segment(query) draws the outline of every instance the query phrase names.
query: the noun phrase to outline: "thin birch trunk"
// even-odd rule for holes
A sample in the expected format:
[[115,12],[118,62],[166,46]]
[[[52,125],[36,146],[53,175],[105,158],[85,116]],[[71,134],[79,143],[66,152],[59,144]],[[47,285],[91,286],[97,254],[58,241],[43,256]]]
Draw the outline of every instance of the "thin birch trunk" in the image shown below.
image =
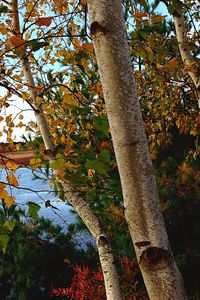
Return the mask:
[[191,78],[194,85],[196,89],[196,93],[198,101],[198,105],[200,109],[200,83],[199,68],[197,60],[194,59],[189,48],[189,40],[187,34],[187,29],[186,31],[184,16],[182,10],[182,5],[183,5],[180,1],[176,1],[176,4],[175,9],[172,14],[174,19],[175,28],[179,49],[183,63],[186,69],[188,74]]
[[[109,240],[100,223],[98,218],[94,214],[91,209],[88,203],[82,198],[80,196],[71,185],[63,181],[59,181],[62,183],[66,197],[69,202],[74,208],[90,231],[92,235],[95,239],[99,254],[101,266],[103,271],[106,294],[108,300],[121,300],[120,288],[116,268],[114,262],[113,254]],[[30,63],[25,52],[24,55],[21,59],[26,83],[29,88],[31,106],[35,109],[35,115],[38,126],[46,148],[49,154],[50,165],[52,160],[56,159],[55,154],[55,146],[54,141],[51,134],[48,123],[42,110],[34,104],[34,99],[39,97],[32,73]],[[13,17],[14,29],[15,33],[20,33],[20,27],[18,13],[18,0],[13,0],[12,4],[13,6]],[[60,180],[58,171],[54,170],[54,175]]]
[[114,148],[120,175],[123,193],[125,210],[125,215],[129,228],[138,261],[145,283],[150,299],[157,300],[178,300],[187,299],[184,289],[182,279],[171,251],[163,219],[159,207],[159,199],[147,142],[140,108],[136,93],[136,89],[132,71],[127,40],[123,22],[122,6],[120,0],[88,0],[88,9],[90,17],[91,30],[97,61],[98,67],[103,89]]

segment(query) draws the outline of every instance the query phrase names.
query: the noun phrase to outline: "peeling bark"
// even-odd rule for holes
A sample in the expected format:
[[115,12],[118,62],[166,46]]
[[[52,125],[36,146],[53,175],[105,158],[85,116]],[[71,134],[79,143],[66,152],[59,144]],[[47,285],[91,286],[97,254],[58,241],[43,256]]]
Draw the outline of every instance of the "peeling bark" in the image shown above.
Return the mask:
[[187,299],[184,289],[182,279],[177,267],[171,251],[163,219],[160,210],[158,194],[148,147],[140,108],[136,93],[136,89],[132,71],[127,40],[123,22],[122,6],[120,0],[88,0],[88,9],[90,17],[91,32],[106,104],[107,111],[115,153],[119,170],[124,200],[125,214],[141,271],[147,288],[150,299],[157,300],[178,300]]
[[[71,185],[59,179],[59,171],[54,170],[54,174],[58,179],[62,183],[66,197],[69,202],[74,208],[90,231],[92,235],[95,239],[99,254],[101,266],[103,271],[106,294],[108,300],[121,300],[120,287],[117,274],[116,268],[114,262],[113,254],[109,240],[100,223],[99,220],[92,211],[89,205],[76,191]],[[56,158],[55,155],[55,151],[56,147],[43,111],[34,103],[34,99],[40,96],[35,85],[34,79],[31,71],[31,67],[28,58],[24,52],[22,59],[21,58],[25,78],[27,85],[29,89],[31,106],[34,108],[36,120],[48,154],[49,156],[50,166],[51,164],[51,160]],[[18,0],[12,0],[13,14],[13,18],[14,30],[16,34],[20,32],[20,26],[18,14]]]
[[200,72],[199,67],[200,69],[200,64],[198,67],[198,60],[194,59],[189,48],[189,40],[187,35],[187,31],[185,26],[185,22],[182,10],[182,4],[179,0],[176,3],[176,8],[172,14],[174,19],[175,28],[179,49],[183,63],[186,68],[188,74],[192,80],[193,83],[196,89],[196,93],[198,101],[198,105],[200,109],[200,78],[199,76]]

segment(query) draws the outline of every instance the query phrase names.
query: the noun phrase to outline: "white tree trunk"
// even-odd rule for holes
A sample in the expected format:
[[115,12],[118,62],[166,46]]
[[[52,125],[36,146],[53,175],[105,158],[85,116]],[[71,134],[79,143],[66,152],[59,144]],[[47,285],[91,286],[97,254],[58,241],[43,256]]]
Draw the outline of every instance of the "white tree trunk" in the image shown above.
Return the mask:
[[191,78],[196,89],[197,98],[198,100],[198,105],[200,109],[200,78],[199,73],[198,64],[197,60],[194,59],[189,48],[189,40],[187,35],[187,31],[185,26],[185,22],[182,10],[182,3],[179,1],[177,1],[175,9],[173,13],[172,13],[174,20],[176,35],[180,52],[183,63],[186,68],[188,74]]
[[107,111],[115,153],[119,170],[123,193],[126,218],[135,249],[138,261],[148,292],[150,299],[157,300],[173,300],[187,299],[184,289],[182,279],[177,267],[169,245],[168,239],[163,220],[159,207],[159,201],[155,179],[153,173],[153,169],[146,138],[139,103],[136,94],[136,90],[131,65],[127,40],[123,22],[122,8],[120,0],[88,0],[88,9],[90,17],[91,30],[97,61],[105,98]]
[[[101,266],[103,271],[106,294],[108,300],[121,300],[120,287],[116,269],[114,262],[113,254],[109,240],[106,234],[103,230],[98,219],[94,214],[91,209],[88,203],[82,198],[80,196],[71,185],[61,180],[63,186],[66,197],[69,202],[74,208],[90,231],[92,235],[95,239],[99,254]],[[39,96],[34,80],[31,70],[30,63],[25,52],[21,60],[22,60],[22,64],[26,83],[29,89],[30,97],[29,103],[30,102],[35,111],[35,115],[39,129],[45,145],[46,149],[49,153],[50,164],[52,159],[56,159],[54,151],[56,147],[43,111],[34,103],[35,99]],[[20,32],[20,29],[18,13],[18,0],[13,0],[13,21],[16,34]],[[54,174],[55,176],[60,175],[58,171],[54,170]]]

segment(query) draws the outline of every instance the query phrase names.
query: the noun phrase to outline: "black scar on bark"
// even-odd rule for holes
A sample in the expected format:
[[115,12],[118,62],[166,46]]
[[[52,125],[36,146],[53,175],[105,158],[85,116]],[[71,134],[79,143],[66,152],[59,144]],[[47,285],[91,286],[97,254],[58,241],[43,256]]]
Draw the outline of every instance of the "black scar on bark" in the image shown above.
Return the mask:
[[102,234],[102,235],[99,236],[98,240],[98,244],[102,246],[109,245],[109,241],[108,241],[107,237]]
[[170,259],[172,256],[169,252],[161,248],[155,247],[150,247],[144,251],[141,256],[140,260],[142,263],[142,260],[148,264],[158,264],[161,260],[166,259]]
[[175,18],[176,17],[180,18],[181,16],[175,9],[172,14]]
[[94,21],[91,25],[90,30],[92,36],[93,34],[93,36],[97,34],[97,33],[101,33],[105,34],[109,31],[107,29],[103,27],[96,21]]

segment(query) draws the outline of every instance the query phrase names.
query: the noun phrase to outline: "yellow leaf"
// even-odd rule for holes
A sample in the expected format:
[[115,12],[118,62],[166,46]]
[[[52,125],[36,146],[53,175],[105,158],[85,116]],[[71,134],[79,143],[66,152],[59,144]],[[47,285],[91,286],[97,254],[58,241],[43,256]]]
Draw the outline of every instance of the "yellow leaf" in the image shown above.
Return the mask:
[[166,16],[167,15],[163,16],[151,16],[150,21],[151,24],[156,24],[162,22],[164,19],[165,21]]
[[32,10],[33,8],[33,5],[30,3],[26,5],[26,8],[29,14]]
[[42,102],[43,101],[42,97],[38,97],[40,96],[36,97],[36,104],[39,106]]
[[0,122],[4,120],[4,117],[0,116]]
[[26,33],[25,35],[25,39],[28,40],[31,36],[31,34],[30,33]]
[[17,179],[16,178],[13,174],[11,174],[7,176],[7,179],[8,183],[12,185],[17,187],[19,184]]
[[64,143],[65,141],[65,136],[63,134],[61,137],[61,142]]
[[88,172],[88,178],[93,178],[95,173],[95,170],[93,169],[89,169]]
[[29,98],[29,97],[28,93],[24,92],[22,92],[21,95],[23,99],[24,100],[30,99]]
[[52,22],[52,18],[50,17],[45,17],[43,18],[38,18],[37,25],[40,26],[50,26],[51,22]]
[[8,29],[7,28],[5,25],[6,24],[1,23],[0,26],[0,31],[2,35],[6,35],[8,33]]
[[76,107],[79,106],[77,102],[71,94],[66,94],[62,97],[64,98],[62,99],[64,103],[69,104],[67,105],[74,107],[72,106]]
[[41,166],[41,159],[39,158],[34,158],[30,160],[30,165],[32,169],[35,169]]
[[75,165],[68,161],[68,162],[65,163],[65,167],[68,169],[74,169],[79,168],[80,165]]

